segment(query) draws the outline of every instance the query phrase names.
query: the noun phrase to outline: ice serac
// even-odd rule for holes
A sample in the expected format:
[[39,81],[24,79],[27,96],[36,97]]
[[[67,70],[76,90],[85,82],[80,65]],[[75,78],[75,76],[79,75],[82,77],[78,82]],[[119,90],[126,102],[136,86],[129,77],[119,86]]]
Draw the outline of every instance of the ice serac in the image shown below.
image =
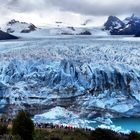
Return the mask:
[[1,85],[0,83],[1,98],[0,103],[2,104],[1,108],[3,108],[7,113],[11,114],[21,109],[25,109],[29,110],[33,114],[45,112],[43,111],[54,107],[59,106],[66,108],[69,110],[74,111],[78,113],[80,117],[85,117],[90,119],[99,116],[106,116],[121,117],[140,116],[140,110],[139,112],[140,102],[140,87],[139,89],[140,81],[140,70],[132,68],[126,65],[116,64],[118,65],[105,64],[107,65],[101,64],[97,65],[91,62],[87,63],[81,63],[80,61],[70,60],[65,59],[60,61],[55,61],[49,62],[45,59],[41,59],[20,60],[14,59],[4,65],[3,68],[1,64],[0,73]]

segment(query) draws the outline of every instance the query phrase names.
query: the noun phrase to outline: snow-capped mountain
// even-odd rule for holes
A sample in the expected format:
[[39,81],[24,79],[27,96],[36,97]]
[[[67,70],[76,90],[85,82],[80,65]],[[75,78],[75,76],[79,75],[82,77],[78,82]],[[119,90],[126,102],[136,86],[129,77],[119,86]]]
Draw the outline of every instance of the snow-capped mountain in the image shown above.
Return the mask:
[[0,30],[0,40],[4,40],[13,39],[18,39],[18,37],[12,35],[7,33]]
[[[90,20],[86,20],[83,25],[79,25],[82,27],[77,27],[71,26],[67,24],[60,21],[58,21],[51,25],[49,24],[45,26],[39,27],[37,27],[31,23],[22,22],[14,20],[9,21],[3,28],[2,26],[2,30],[8,33],[11,33],[16,36],[25,37],[31,36],[38,37],[48,36],[63,35],[86,35],[103,36],[107,36],[108,34],[108,32],[104,30],[103,31],[101,27],[93,27],[88,25],[94,23],[89,19]],[[29,33],[27,34],[22,34],[24,33]]]
[[47,30],[49,35],[86,35],[101,36],[107,36],[108,34],[108,32],[101,29],[103,28],[99,27],[79,27],[67,26],[63,27],[65,26],[61,26],[57,27],[54,28],[54,27],[49,28],[51,27],[46,27],[46,31]]
[[9,21],[6,25],[3,30],[7,32],[8,33],[29,33],[36,30],[37,28],[34,24],[30,23],[23,22],[17,21],[13,19],[14,20]]
[[104,24],[105,30],[111,30],[123,28],[125,25],[120,19],[115,16],[109,16],[107,22]]
[[68,36],[66,35],[71,36],[86,35],[101,36],[107,36],[108,34],[108,32],[106,31],[104,31],[99,27],[100,28],[96,27],[75,27],[71,26],[61,27],[44,26],[45,27],[38,28],[36,31],[28,33],[29,34],[25,34],[18,32],[20,33],[14,32],[13,35],[18,36],[22,37],[20,38],[28,37],[32,37],[36,38],[40,37],[55,36],[59,35],[62,36]]
[[104,25],[104,29],[107,30],[109,30],[112,35],[136,35],[140,30],[140,18],[135,16],[136,15],[131,15],[133,16],[129,17],[122,21],[118,18],[116,17],[110,16],[107,21]]

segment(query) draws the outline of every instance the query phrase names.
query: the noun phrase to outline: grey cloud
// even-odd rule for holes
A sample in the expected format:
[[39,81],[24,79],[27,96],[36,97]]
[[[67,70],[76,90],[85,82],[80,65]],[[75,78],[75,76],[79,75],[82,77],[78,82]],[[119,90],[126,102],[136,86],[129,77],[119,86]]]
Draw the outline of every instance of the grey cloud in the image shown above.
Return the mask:
[[26,12],[24,13],[29,12],[36,11],[40,12],[44,11],[48,9],[51,9],[53,6],[49,0],[5,0],[3,3],[3,0],[0,0],[0,3],[4,5],[6,9],[7,8],[13,10],[11,11],[20,12]]
[[0,0],[0,3],[4,5],[7,8],[13,10],[11,11],[20,12],[31,12],[36,11],[40,13],[46,11],[52,10],[53,11],[57,10],[66,12],[79,13],[77,14],[88,15],[98,16],[111,15],[129,14],[133,13],[138,14],[140,13],[140,2],[139,0],[134,2],[134,0],[4,0]]
[[60,10],[73,12],[76,13],[84,14],[89,15],[95,15],[99,16],[106,15],[115,15],[124,14],[135,13],[139,13],[140,11],[140,1],[128,0],[50,0],[52,4],[53,5],[60,8]]

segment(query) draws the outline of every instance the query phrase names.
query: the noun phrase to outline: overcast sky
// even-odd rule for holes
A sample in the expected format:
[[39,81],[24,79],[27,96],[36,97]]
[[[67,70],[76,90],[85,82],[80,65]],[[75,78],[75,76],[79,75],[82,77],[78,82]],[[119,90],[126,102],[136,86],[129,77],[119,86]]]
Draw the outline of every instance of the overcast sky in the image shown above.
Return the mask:
[[0,0],[0,24],[2,24],[7,21],[14,18],[15,19],[28,22],[31,22],[38,25],[52,24],[56,21],[62,21],[66,23],[71,23],[76,25],[81,24],[84,20],[88,19],[92,19],[94,24],[97,25],[102,25],[106,19],[108,15],[115,15],[120,17],[121,18],[126,17],[124,16],[129,16],[133,13],[137,15],[139,15],[140,11],[140,0]]

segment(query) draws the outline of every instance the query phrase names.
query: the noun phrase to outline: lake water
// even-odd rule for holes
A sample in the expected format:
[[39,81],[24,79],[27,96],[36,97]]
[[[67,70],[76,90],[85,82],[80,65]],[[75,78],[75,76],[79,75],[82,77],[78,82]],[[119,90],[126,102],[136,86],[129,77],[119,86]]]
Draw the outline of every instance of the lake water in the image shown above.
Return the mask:
[[119,119],[114,119],[112,120],[114,124],[114,125],[119,126],[123,127],[122,128],[122,129],[127,130],[131,130],[140,131],[140,118],[121,118]]
[[[110,125],[115,125],[116,129],[118,127],[121,127],[121,130],[126,131],[128,130],[133,131],[139,131],[140,133],[140,118],[120,118],[116,119],[111,119],[113,123],[113,124]],[[96,123],[91,123],[90,126],[94,128],[96,128],[101,125],[105,125],[106,124]]]

